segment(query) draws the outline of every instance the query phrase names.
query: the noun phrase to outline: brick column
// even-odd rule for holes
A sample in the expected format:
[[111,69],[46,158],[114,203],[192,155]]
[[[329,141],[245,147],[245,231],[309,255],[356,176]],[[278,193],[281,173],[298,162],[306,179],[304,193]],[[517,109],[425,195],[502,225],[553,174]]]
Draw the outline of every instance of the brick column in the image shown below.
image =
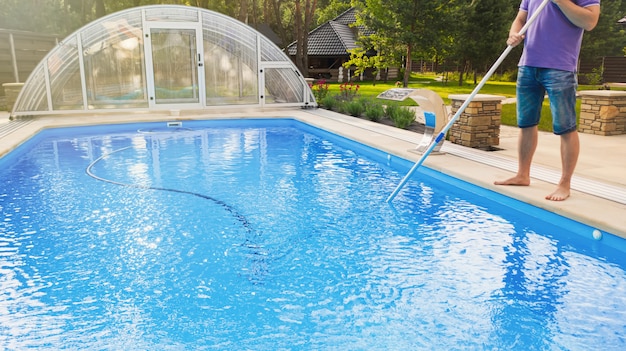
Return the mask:
[[590,91],[580,91],[581,101],[581,107],[578,131],[584,133],[602,135],[606,136],[615,135],[626,134],[626,91],[596,90]]
[[[477,94],[450,129],[449,137],[449,141],[456,144],[479,149],[489,150],[494,146],[499,144],[500,125],[501,119],[502,101],[505,97],[501,96],[481,94]],[[459,109],[470,95],[463,94],[461,95],[448,95],[451,102],[453,116]]]

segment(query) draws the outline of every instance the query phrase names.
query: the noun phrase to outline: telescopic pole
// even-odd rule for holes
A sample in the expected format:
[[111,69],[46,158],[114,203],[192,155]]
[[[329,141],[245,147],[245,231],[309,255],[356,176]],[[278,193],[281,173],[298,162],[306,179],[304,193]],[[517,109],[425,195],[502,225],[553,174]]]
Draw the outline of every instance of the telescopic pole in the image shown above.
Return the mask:
[[[507,47],[497,60],[492,66],[466,100],[461,106],[451,120],[447,123],[434,140],[430,142],[429,146],[418,161],[416,162],[387,199],[386,202],[391,202],[406,183],[411,176],[422,164],[435,147],[445,136],[447,132],[460,116],[485,84],[513,48],[512,44],[507,46]],[[540,13],[551,0],[544,0],[538,8],[526,22],[518,34],[522,35],[526,32],[529,26],[533,23]]]

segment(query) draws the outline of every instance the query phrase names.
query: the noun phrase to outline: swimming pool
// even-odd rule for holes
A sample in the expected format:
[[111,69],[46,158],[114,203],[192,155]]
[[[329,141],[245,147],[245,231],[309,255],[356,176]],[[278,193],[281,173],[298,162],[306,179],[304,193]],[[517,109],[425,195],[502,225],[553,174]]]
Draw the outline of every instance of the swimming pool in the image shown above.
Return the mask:
[[290,119],[274,120],[228,120],[87,127],[46,130],[0,160],[0,347],[8,349],[272,349],[620,349],[624,347],[626,288],[624,242],[605,232],[601,241],[593,240],[591,228],[422,167],[391,206],[384,201],[411,164],[378,151]]

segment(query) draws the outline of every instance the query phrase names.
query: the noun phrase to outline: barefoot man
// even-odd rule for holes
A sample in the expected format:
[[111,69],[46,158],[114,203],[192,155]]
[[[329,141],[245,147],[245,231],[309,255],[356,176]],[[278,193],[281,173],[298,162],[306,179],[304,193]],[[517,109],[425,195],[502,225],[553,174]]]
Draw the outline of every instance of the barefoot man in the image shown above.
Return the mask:
[[522,0],[519,11],[511,26],[507,44],[515,46],[524,41],[523,52],[519,63],[516,93],[517,97],[517,122],[520,129],[518,145],[518,170],[516,175],[510,179],[493,182],[497,185],[513,185],[528,186],[530,182],[530,171],[532,160],[538,141],[538,128],[543,100],[546,92],[550,101],[553,123],[553,133],[560,136],[562,173],[558,186],[554,192],[546,196],[547,200],[562,201],[569,197],[571,180],[577,161],[580,147],[577,131],[575,110],[577,85],[576,73],[583,32],[591,30],[596,26],[600,12],[600,0],[552,0],[529,28],[524,36],[520,36],[519,32],[529,17],[541,4],[543,0]]

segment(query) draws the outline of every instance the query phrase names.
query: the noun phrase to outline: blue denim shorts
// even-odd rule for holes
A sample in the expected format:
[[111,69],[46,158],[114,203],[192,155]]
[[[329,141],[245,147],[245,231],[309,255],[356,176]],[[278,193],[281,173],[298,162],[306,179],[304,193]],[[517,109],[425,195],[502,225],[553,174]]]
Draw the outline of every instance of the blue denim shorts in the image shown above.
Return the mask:
[[522,66],[518,68],[517,87],[517,123],[520,128],[535,127],[540,121],[542,104],[546,93],[549,99],[553,122],[553,134],[562,135],[576,130],[576,93],[578,85],[575,73],[561,70]]

